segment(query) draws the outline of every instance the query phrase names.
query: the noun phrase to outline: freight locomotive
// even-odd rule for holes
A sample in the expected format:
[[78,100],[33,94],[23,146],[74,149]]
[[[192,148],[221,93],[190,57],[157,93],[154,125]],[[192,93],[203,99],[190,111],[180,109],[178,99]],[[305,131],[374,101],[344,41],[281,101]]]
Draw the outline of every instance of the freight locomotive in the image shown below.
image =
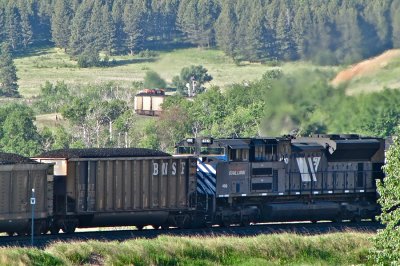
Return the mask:
[[362,219],[373,219],[380,211],[377,203],[376,180],[384,177],[382,170],[384,162],[385,140],[380,138],[361,137],[357,135],[316,135],[311,137],[295,138],[288,136],[278,138],[236,139],[214,139],[209,138],[184,140],[177,145],[177,154],[192,154],[198,156],[197,184],[198,196],[198,209],[202,209],[207,215],[207,223],[226,226],[233,224],[245,225],[251,223],[277,221],[300,221],[309,220],[314,222],[321,220],[341,221],[345,220],[358,221]]
[[158,228],[177,227],[181,228],[217,225],[223,226],[238,225],[274,221],[309,221],[330,220],[334,221],[372,219],[379,213],[375,181],[384,177],[381,169],[384,163],[385,140],[380,138],[362,137],[355,135],[316,135],[308,138],[295,138],[288,136],[276,138],[246,138],[234,139],[190,138],[177,143],[175,156],[161,152],[145,149],[75,149],[51,151],[31,159],[0,153],[0,187],[2,199],[0,203],[0,232],[22,235],[29,233],[31,207],[29,203],[31,188],[36,191],[35,219],[35,234],[60,232],[73,233],[76,228],[130,225],[140,229],[148,225]]

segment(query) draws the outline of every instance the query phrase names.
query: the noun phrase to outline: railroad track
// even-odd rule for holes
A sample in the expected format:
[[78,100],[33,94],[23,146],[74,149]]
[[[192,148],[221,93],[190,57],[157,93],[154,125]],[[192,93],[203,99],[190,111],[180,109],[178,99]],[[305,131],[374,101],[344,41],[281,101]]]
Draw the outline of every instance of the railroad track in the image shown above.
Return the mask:
[[[73,234],[42,235],[34,237],[34,246],[38,248],[43,248],[51,243],[60,241],[64,242],[93,240],[106,241],[123,241],[138,238],[155,238],[161,235],[182,236],[254,236],[262,234],[283,233],[292,233],[308,235],[315,235],[327,233],[353,231],[373,233],[384,227],[380,224],[376,222],[344,223],[319,222],[321,223],[280,223],[252,225],[247,227],[239,227],[235,226],[229,227],[218,227],[195,229],[171,229],[167,230],[145,229],[141,231],[135,230],[92,231],[88,232],[77,232]],[[0,246],[6,246],[27,247],[31,246],[31,236],[18,237],[16,236],[11,237],[5,236],[0,238]]]

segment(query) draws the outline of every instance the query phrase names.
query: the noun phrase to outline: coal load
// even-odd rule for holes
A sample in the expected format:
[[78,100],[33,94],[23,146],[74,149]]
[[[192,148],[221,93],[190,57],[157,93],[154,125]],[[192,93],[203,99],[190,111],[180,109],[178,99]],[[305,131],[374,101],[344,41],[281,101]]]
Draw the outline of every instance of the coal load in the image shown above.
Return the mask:
[[45,158],[63,158],[67,159],[76,158],[107,158],[130,157],[149,157],[168,156],[172,156],[169,154],[161,151],[143,148],[90,148],[86,149],[60,149],[46,152],[36,157]]
[[18,164],[31,163],[29,164],[36,163],[38,163],[37,162],[28,158],[17,154],[9,153],[4,153],[0,152],[0,165]]

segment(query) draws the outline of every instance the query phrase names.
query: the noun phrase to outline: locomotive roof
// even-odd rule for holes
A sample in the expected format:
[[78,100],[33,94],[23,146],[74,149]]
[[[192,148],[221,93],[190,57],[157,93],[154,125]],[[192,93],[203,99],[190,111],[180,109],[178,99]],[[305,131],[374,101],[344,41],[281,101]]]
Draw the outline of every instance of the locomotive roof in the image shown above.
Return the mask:
[[218,141],[228,146],[233,149],[248,149],[250,148],[249,145],[250,140],[248,139],[219,139]]
[[325,150],[325,147],[317,143],[309,142],[311,143],[293,143],[292,146],[293,151],[321,151]]
[[35,161],[23,156],[17,154],[11,153],[6,153],[0,152],[0,165],[13,164],[37,164],[39,163]]
[[67,159],[74,158],[102,158],[115,157],[113,158],[122,157],[145,157],[168,156],[172,156],[169,154],[161,151],[143,148],[90,148],[86,149],[62,149],[49,151],[41,154],[36,158],[63,158]]

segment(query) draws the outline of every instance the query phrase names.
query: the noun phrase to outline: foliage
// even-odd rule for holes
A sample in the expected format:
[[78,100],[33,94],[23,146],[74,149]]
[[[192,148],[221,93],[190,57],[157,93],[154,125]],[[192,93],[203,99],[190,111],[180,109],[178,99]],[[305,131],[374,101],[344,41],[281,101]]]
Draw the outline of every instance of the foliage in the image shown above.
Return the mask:
[[48,113],[59,112],[61,107],[67,103],[71,97],[70,92],[67,85],[63,82],[58,82],[55,84],[53,84],[48,81],[46,81],[44,85],[41,86],[40,91],[40,96],[34,106],[39,112],[44,113]]
[[78,56],[78,66],[82,68],[95,67],[101,66],[100,56],[99,56],[98,52],[97,52],[93,50],[87,50]]
[[166,88],[166,84],[165,80],[161,78],[159,74],[154,71],[149,71],[145,74],[143,86],[146,88],[152,89],[161,88]]
[[398,127],[396,136],[393,138],[393,142],[386,154],[386,163],[384,167],[384,171],[386,175],[384,180],[378,182],[377,187],[380,197],[378,200],[381,206],[382,212],[378,219],[385,225],[384,229],[380,230],[374,239],[374,247],[372,250],[370,257],[374,264],[381,265],[398,265],[400,262],[400,178],[400,141],[399,137],[400,129]]
[[14,97],[19,96],[17,80],[18,80],[16,72],[16,68],[9,49],[9,44],[3,42],[0,49],[0,96]]
[[190,45],[201,47],[219,47],[228,55],[237,60],[260,62],[268,60],[291,60],[302,59],[324,64],[349,63],[375,55],[387,49],[400,47],[399,37],[400,6],[398,1],[391,0],[383,2],[379,0],[329,1],[302,1],[276,0],[266,1],[186,0],[170,0],[124,1],[118,0],[44,1],[34,0],[28,1],[2,0],[0,4],[0,43],[5,41],[9,42],[13,51],[25,51],[39,45],[52,43],[64,49],[75,58],[88,49],[98,52],[103,51],[109,55],[116,53],[132,55],[143,50],[156,50],[174,48]]
[[209,71],[201,65],[193,66],[183,68],[180,73],[180,76],[175,76],[172,81],[174,86],[176,86],[177,90],[181,95],[192,96],[203,92],[205,89],[203,86],[205,83],[210,81],[213,79],[212,76],[207,73]]
[[371,244],[369,240],[370,234],[349,232],[347,233],[335,233],[310,236],[305,236],[287,233],[262,235],[247,237],[234,237],[230,236],[214,237],[185,237],[161,236],[151,239],[140,238],[121,242],[113,241],[105,242],[99,241],[67,242],[56,242],[41,250],[30,248],[22,248],[10,247],[0,249],[3,264],[42,265],[85,265],[89,264],[110,265],[361,265],[367,263],[366,256],[367,251]]
[[13,104],[0,107],[0,149],[4,152],[16,153],[21,155],[30,156],[38,154],[41,149],[41,137],[38,133],[35,125],[34,124],[34,116],[32,110],[28,107],[17,104]]

